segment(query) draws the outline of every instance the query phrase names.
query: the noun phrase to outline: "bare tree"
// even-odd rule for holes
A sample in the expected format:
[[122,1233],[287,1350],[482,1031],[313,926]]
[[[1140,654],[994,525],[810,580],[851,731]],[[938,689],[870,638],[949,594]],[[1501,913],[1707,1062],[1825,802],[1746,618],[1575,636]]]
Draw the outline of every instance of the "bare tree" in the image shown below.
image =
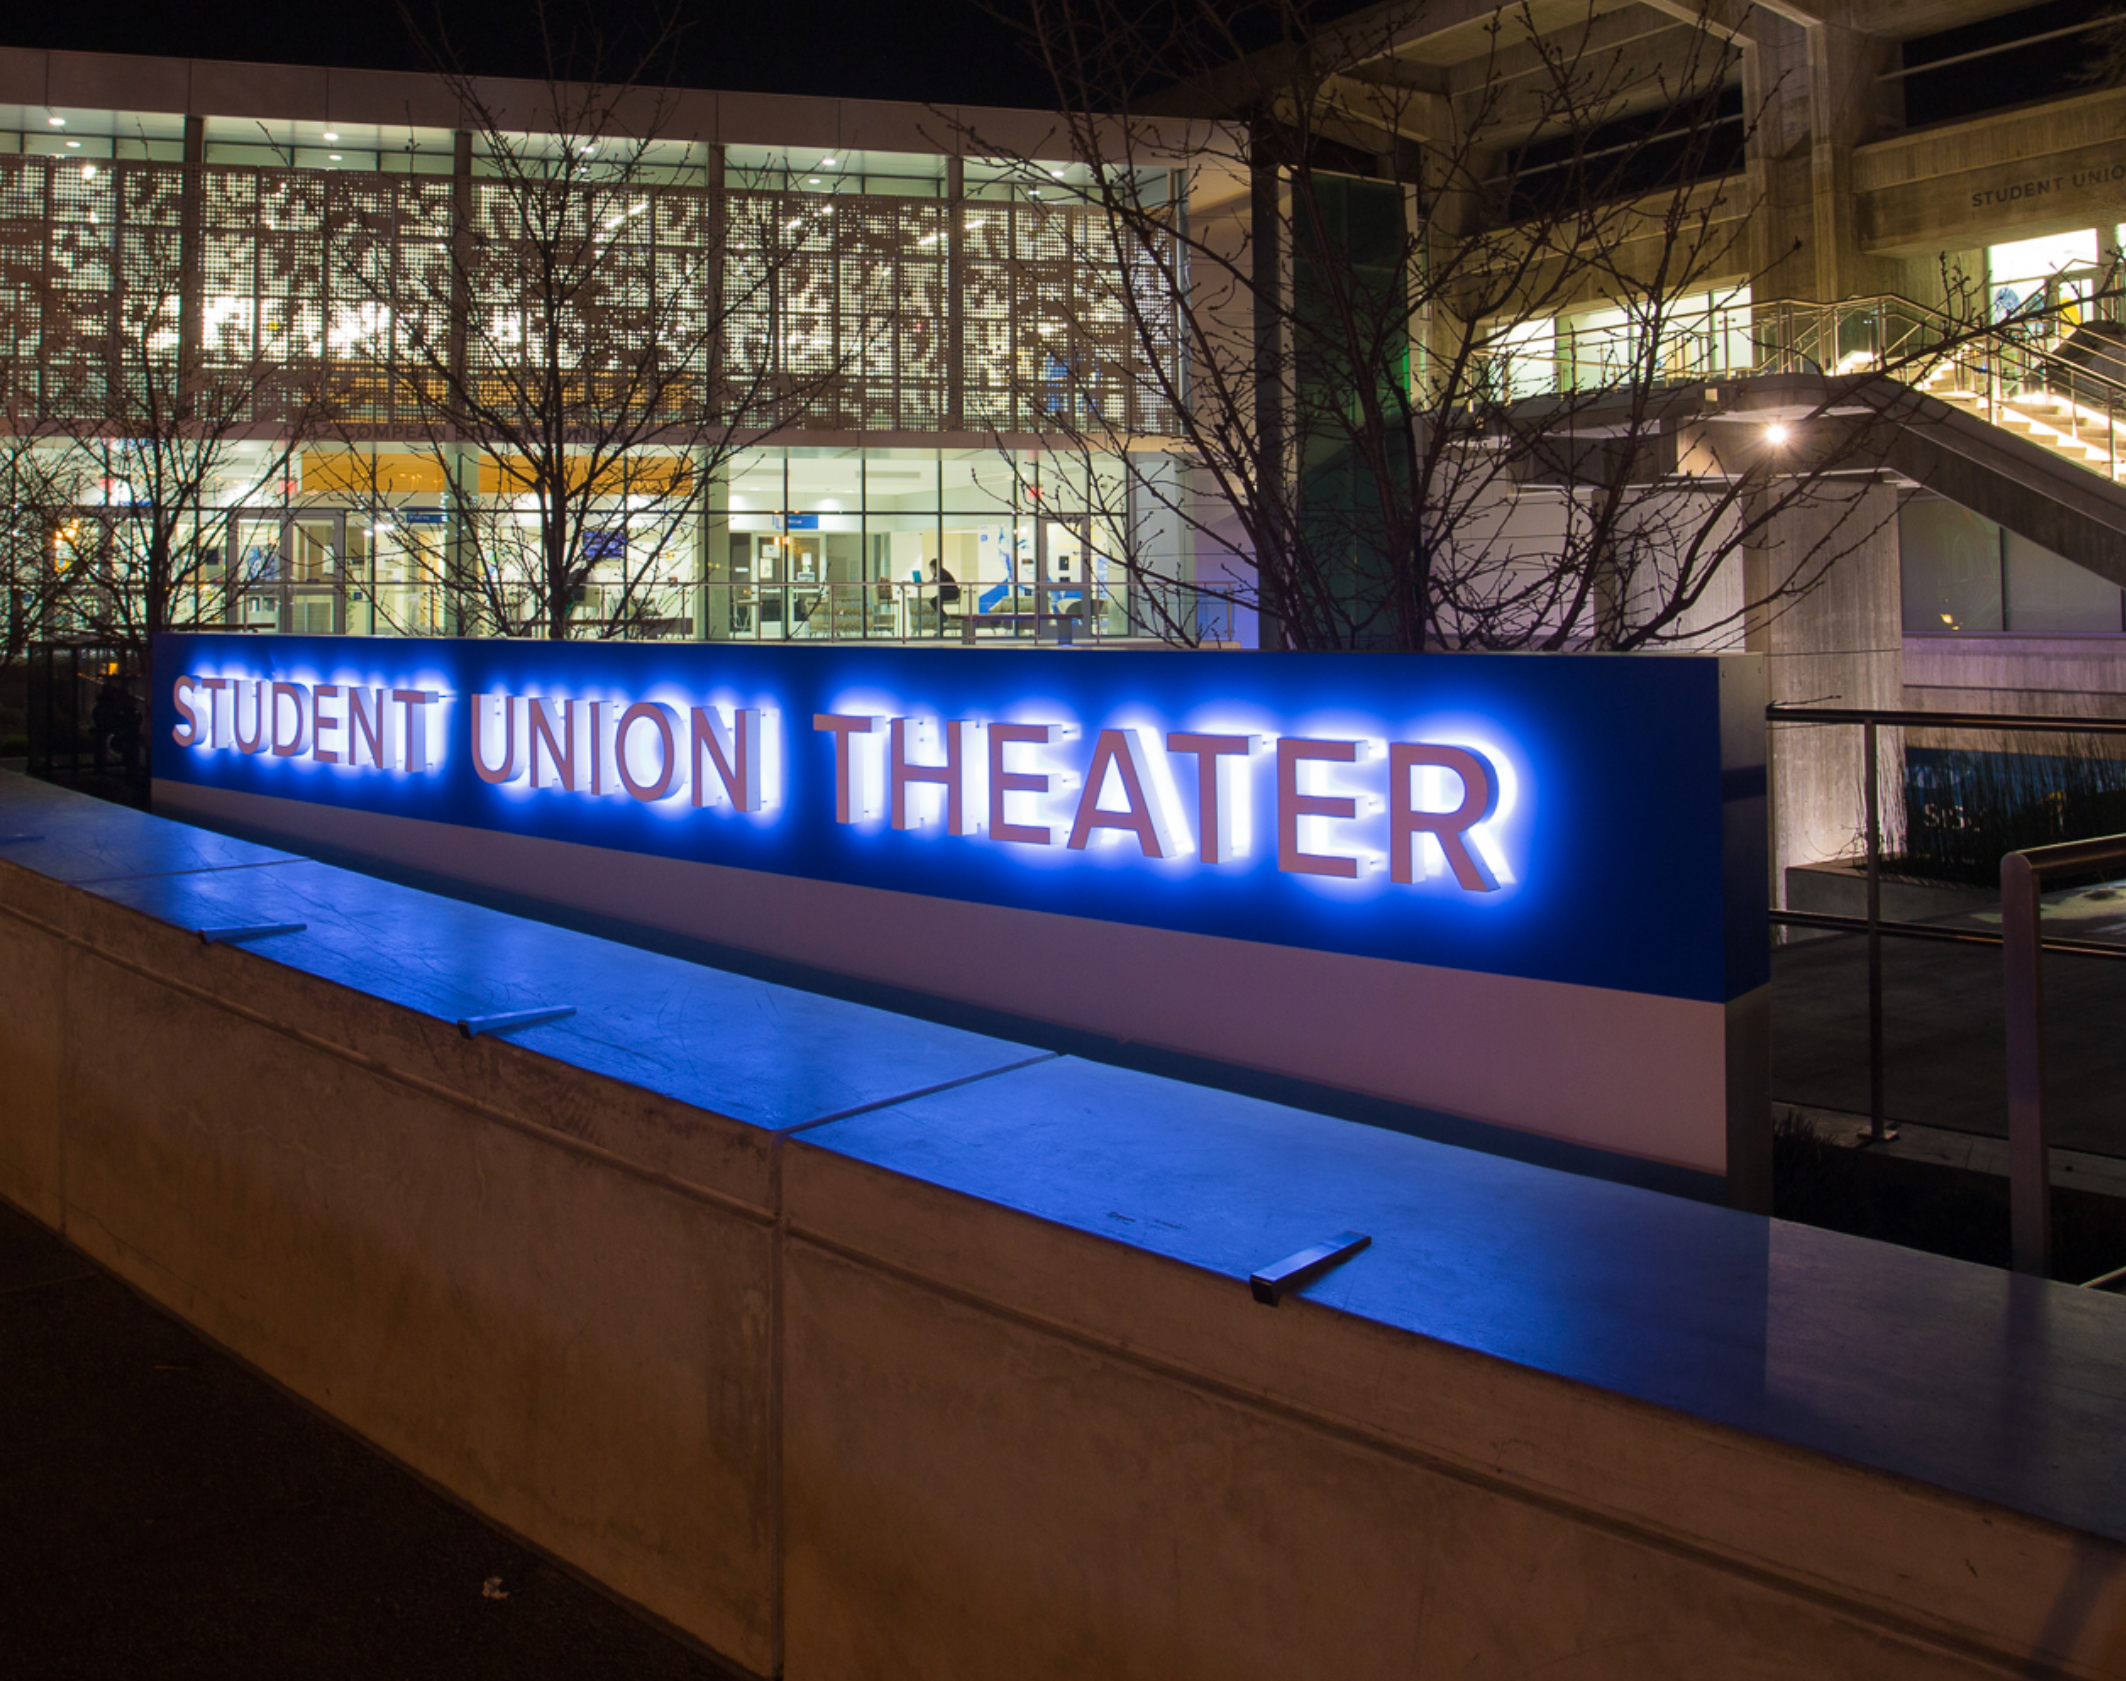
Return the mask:
[[[1923,375],[1964,346],[1998,333],[1978,287],[1949,274],[1946,309],[1876,305],[1867,357],[1846,356],[1854,308],[1753,308],[1748,223],[1760,207],[1742,164],[1756,114],[1744,107],[1732,36],[1685,20],[1649,34],[1623,30],[1595,6],[1569,20],[1519,4],[1457,27],[1454,75],[1412,47],[1447,26],[1420,0],[1341,17],[1313,0],[1267,0],[1241,9],[1195,0],[1147,14],[1118,0],[1028,0],[1020,21],[1058,90],[1062,148],[1090,165],[1081,199],[1102,218],[1118,258],[1105,302],[1128,319],[1132,354],[1048,365],[1042,377],[1081,394],[1046,411],[1071,447],[1138,464],[1156,444],[1181,471],[1124,470],[1132,494],[1193,531],[1200,554],[1231,556],[1214,591],[1261,614],[1261,645],[1307,648],[1628,648],[1729,639],[1810,589],[1887,518],[1882,500],[1861,497],[1897,427],[1918,412]],[[1116,422],[1132,406],[1169,416],[1170,436],[1152,440]],[[1150,388],[1135,405],[1081,395],[1116,384]],[[1134,553],[1124,563],[1148,578],[1159,568]]]
[[[50,429],[39,415],[18,410],[0,419],[0,549],[0,669],[13,667],[24,655],[30,643],[72,629],[63,607],[71,588],[71,552],[84,505],[93,491],[83,459],[47,435]],[[28,391],[10,379],[10,396],[34,394],[35,381],[26,382]]]
[[[132,653],[145,673],[152,639],[159,631],[225,624],[245,579],[232,542],[240,514],[264,499],[280,504],[295,455],[318,417],[317,374],[292,356],[285,324],[261,324],[247,307],[210,320],[198,283],[204,232],[177,170],[114,169],[98,192],[77,191],[79,210],[54,229],[49,249],[20,295],[34,299],[38,361],[34,395],[17,388],[27,414],[13,417],[15,487],[28,522],[47,530],[54,584],[73,628]],[[280,564],[276,545],[258,563],[268,570]]]
[[[351,209],[333,236],[366,306],[337,386],[339,435],[350,444],[410,429],[448,495],[454,526],[436,582],[458,629],[506,635],[647,635],[680,628],[714,487],[733,453],[799,418],[840,369],[835,363],[797,375],[744,331],[774,314],[762,301],[801,254],[818,207],[776,194],[730,192],[716,164],[671,137],[676,101],[666,82],[677,12],[657,12],[647,28],[617,44],[588,14],[572,26],[541,0],[529,12],[550,69],[527,103],[524,84],[490,84],[465,70],[441,21],[419,30],[464,116],[471,153],[457,182]],[[377,482],[359,499],[380,519],[403,494]]]

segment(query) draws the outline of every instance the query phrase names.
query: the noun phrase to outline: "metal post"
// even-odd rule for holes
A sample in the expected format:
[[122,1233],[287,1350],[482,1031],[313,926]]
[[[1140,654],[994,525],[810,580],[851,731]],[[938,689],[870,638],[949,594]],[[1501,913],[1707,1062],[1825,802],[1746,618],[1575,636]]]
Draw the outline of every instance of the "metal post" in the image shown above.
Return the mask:
[[1877,725],[1872,719],[1863,724],[1866,839],[1866,888],[1869,1066],[1871,1141],[1882,1142],[1889,1136],[1885,1117],[1880,898],[1880,829]]
[[2051,1213],[2046,1125],[2040,901],[2041,881],[2028,856],[2012,852],[2001,858],[2001,878],[2009,1128],[2012,1265],[2016,1271],[2044,1277],[2051,1271]]

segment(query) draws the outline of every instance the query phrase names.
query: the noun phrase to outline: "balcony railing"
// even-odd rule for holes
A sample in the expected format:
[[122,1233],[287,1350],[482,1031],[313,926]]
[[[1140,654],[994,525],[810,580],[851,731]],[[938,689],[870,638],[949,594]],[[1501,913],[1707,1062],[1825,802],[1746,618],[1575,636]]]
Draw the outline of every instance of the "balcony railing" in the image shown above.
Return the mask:
[[2126,328],[2111,320],[2081,318],[2116,299],[2097,299],[2074,310],[2031,311],[2001,323],[1970,322],[1905,298],[1886,295],[1825,304],[1787,302],[1723,307],[1663,317],[1655,329],[1645,321],[1557,328],[1553,335],[1515,341],[1503,334],[1480,356],[1479,389],[1502,402],[1568,392],[1595,394],[1634,385],[1688,385],[1721,379],[1780,374],[1888,375],[2041,443],[2057,454],[2116,480],[2126,479],[2120,424],[2126,417]]

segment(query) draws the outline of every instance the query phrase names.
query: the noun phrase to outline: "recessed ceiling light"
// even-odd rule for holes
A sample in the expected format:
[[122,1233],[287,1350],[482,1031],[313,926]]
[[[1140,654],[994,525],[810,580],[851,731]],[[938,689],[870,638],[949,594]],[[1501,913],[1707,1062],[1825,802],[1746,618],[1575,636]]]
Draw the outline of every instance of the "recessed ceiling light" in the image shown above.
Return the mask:
[[1062,169],[1055,169],[1050,172],[1054,178],[1059,180],[1064,179],[1066,175],[1066,171]]
[[71,139],[65,142],[67,149],[79,149],[81,145],[80,141]]
[[837,167],[837,160],[833,157],[828,157],[821,160],[821,167],[826,168],[833,168]]
[[330,153],[328,156],[328,161],[337,162],[342,161],[342,154],[338,153]]
[[325,131],[321,137],[328,143],[338,141],[339,137],[338,133],[334,131]]
[[57,128],[61,128],[66,126],[66,118],[59,116],[52,116],[47,119],[48,125]]
[[813,176],[808,178],[808,184],[822,184],[823,177]]

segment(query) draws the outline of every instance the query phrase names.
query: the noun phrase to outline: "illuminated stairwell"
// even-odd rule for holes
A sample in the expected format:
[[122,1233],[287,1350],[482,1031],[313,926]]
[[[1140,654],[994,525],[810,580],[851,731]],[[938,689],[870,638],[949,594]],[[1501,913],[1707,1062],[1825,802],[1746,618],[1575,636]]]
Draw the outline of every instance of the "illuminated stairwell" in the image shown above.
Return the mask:
[[2060,459],[2118,481],[2126,480],[2126,460],[2121,460],[2120,415],[2116,400],[2098,406],[2090,401],[2097,381],[2079,371],[2070,391],[2049,390],[2036,381],[2024,381],[2020,388],[2000,378],[1981,355],[1968,354],[1939,364],[1920,384],[1920,389],[1991,424],[2036,443]]

